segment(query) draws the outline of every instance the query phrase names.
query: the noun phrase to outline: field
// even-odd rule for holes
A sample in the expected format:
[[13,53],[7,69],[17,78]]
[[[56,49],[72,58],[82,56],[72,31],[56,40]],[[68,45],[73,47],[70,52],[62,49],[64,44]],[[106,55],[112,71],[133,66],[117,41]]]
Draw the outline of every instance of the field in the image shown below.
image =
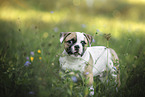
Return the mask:
[[[116,93],[115,89],[110,85],[114,83],[111,81],[106,85],[102,84],[97,78],[94,83],[95,89],[95,93],[94,97],[141,97],[145,96],[144,92],[145,88],[145,17],[145,11],[144,13],[145,5],[145,1],[143,0],[102,0],[35,0],[28,1],[24,0],[0,0],[0,68],[0,96],[3,97],[75,97],[82,97],[88,94],[88,90],[84,83],[86,82],[81,82],[81,84],[76,84],[69,76],[65,79],[61,79],[59,71],[60,70],[59,61],[59,57],[64,49],[63,44],[59,43],[60,32],[84,32],[93,36],[95,41],[91,46],[97,45],[108,46],[112,48],[116,51],[118,55],[120,60],[121,82],[121,86]],[[109,42],[104,38],[104,34],[109,34],[110,32],[111,36]]]

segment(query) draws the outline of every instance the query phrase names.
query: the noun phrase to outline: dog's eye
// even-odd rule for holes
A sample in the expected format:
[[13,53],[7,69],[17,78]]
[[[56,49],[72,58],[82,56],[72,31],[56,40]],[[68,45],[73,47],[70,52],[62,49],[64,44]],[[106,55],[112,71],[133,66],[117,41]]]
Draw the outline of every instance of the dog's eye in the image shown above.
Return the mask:
[[74,41],[70,40],[66,42],[69,44],[72,44],[73,42]]
[[81,41],[81,42],[84,46],[86,43],[85,41]]

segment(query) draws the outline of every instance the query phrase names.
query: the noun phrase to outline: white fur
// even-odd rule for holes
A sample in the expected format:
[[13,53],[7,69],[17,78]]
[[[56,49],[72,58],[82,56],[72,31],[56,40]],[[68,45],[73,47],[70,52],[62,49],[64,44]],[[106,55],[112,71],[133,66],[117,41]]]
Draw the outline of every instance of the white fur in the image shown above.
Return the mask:
[[[79,49],[79,53],[81,54],[83,51],[83,47],[81,41],[84,41],[85,40],[85,36],[82,34],[84,33],[76,32],[77,36],[77,42],[70,48],[72,48],[72,52],[73,54],[76,50],[75,51],[75,47],[77,44],[80,48]],[[79,54],[78,56],[72,55],[70,56],[81,57]]]
[[[108,69],[111,70],[112,73],[116,70],[113,69],[113,63],[111,57],[110,50],[103,46],[95,46],[93,47],[88,47],[83,56],[79,58],[71,56],[68,56],[65,50],[64,50],[63,54],[65,55],[61,57],[60,56],[59,62],[60,60],[60,64],[63,70],[68,70],[66,69],[73,70],[79,70],[82,74],[84,71],[85,67],[88,62],[90,58],[90,54],[92,56],[93,60],[93,76],[101,75],[103,72],[104,71]],[[116,75],[114,75],[112,74],[112,75],[116,77]]]
[[[101,46],[94,46],[92,47],[87,47],[87,48],[84,54],[82,55],[84,56],[77,55],[79,56],[76,56],[72,54],[73,55],[68,55],[66,51],[64,50],[61,57],[59,59],[60,64],[62,69],[65,70],[76,70],[80,71],[82,75],[85,71],[85,67],[89,68],[86,65],[90,64],[90,66],[93,66],[92,71],[92,77],[95,76],[99,76],[97,75],[101,76],[99,77],[102,82],[104,82],[104,77],[102,76],[104,72],[104,71],[108,71],[108,69],[111,73],[113,77],[117,78],[117,75],[113,72],[117,71],[114,69],[112,57],[113,57],[111,53],[114,51],[114,55],[116,55],[115,57],[118,59],[117,55],[116,54],[114,50],[106,48],[107,47]],[[79,47],[79,53],[81,54],[83,51],[83,47],[81,43],[81,41],[84,41],[85,39],[85,37],[83,33],[77,32],[76,31],[77,37],[77,41],[72,47],[72,51],[74,54],[75,50],[75,45],[79,45],[80,49]],[[93,83],[92,84],[90,79],[90,83],[93,85],[90,87],[90,90],[93,90],[91,93],[90,91],[90,95],[94,95],[94,92]],[[62,40],[61,38],[60,41]]]

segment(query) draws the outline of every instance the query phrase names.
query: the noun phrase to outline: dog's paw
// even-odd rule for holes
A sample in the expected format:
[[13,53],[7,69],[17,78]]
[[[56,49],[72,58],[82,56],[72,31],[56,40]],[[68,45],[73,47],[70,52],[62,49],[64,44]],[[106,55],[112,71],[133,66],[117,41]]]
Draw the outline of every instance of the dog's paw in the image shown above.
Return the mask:
[[94,95],[94,91],[91,91],[89,95],[92,96]]
[[89,90],[90,91],[89,96],[93,96],[94,94],[94,89],[92,85]]

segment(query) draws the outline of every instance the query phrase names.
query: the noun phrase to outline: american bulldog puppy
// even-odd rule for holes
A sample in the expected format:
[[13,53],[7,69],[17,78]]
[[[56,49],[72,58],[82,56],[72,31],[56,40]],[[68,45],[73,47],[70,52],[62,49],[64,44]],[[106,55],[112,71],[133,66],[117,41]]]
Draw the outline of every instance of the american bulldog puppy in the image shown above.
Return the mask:
[[64,50],[61,57],[59,59],[60,65],[62,70],[73,70],[80,71],[83,76],[87,79],[89,80],[88,85],[88,86],[90,89],[91,90],[90,95],[94,95],[93,81],[93,77],[97,76],[98,77],[99,75],[99,78],[103,83],[105,79],[104,74],[104,72],[107,71],[111,74],[118,86],[120,86],[120,80],[119,75],[120,71],[118,70],[119,66],[119,59],[116,53],[113,49],[109,48],[107,48],[104,46],[92,46],[91,48],[91,44],[93,40],[93,38],[91,35],[79,32],[64,32],[60,33],[60,42],[63,43],[64,43]]

